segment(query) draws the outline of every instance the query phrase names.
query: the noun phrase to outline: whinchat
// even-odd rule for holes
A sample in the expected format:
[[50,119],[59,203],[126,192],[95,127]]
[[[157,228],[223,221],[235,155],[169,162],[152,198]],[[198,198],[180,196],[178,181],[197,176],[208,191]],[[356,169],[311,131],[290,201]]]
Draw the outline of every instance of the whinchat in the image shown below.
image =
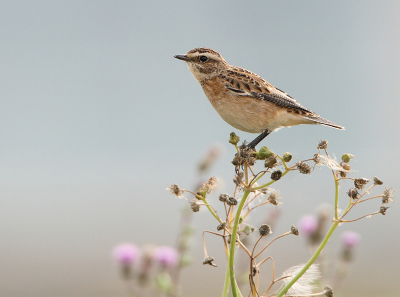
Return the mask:
[[214,108],[225,121],[232,126],[242,131],[261,134],[248,145],[253,148],[270,133],[284,127],[288,127],[301,124],[321,124],[339,129],[345,128],[321,117],[317,114],[299,104],[296,100],[282,91],[275,87],[253,72],[237,67],[229,65],[219,53],[209,48],[196,48],[191,50],[185,55],[176,55],[175,58],[185,61],[194,77],[201,85],[206,95]]

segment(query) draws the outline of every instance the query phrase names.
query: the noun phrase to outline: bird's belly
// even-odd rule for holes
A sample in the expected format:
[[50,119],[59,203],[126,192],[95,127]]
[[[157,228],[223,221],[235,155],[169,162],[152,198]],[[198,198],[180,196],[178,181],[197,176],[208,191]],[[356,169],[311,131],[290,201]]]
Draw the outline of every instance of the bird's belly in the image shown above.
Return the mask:
[[251,97],[238,95],[231,92],[224,87],[218,86],[218,82],[214,80],[214,83],[204,84],[203,89],[213,107],[226,122],[239,130],[251,133],[261,133],[266,130],[271,131],[271,132],[280,128],[290,126],[309,123],[312,122],[296,114],[288,113],[287,109],[270,102]]

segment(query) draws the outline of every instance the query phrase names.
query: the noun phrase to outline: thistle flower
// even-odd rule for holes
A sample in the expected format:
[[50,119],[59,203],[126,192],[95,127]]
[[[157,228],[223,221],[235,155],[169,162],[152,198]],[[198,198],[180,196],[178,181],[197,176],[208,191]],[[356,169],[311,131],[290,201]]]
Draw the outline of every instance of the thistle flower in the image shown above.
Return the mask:
[[115,247],[113,251],[113,257],[115,261],[122,265],[130,265],[134,263],[139,256],[140,252],[140,251],[136,246],[132,244],[126,243],[127,244],[122,244]]
[[309,164],[305,162],[301,161],[297,164],[297,167],[300,173],[305,174],[310,174],[311,172],[311,168]]
[[357,233],[352,231],[344,231],[341,237],[342,242],[346,248],[352,248],[356,246],[360,241],[361,240],[361,236]]
[[162,266],[166,268],[171,267],[173,267],[177,265],[179,261],[179,256],[178,251],[174,248],[166,246],[160,246],[154,250],[154,255],[153,253],[154,260],[160,264]]
[[[315,288],[314,284],[320,277],[320,273],[317,264],[312,264],[308,269],[289,289],[286,294],[295,296],[300,295],[307,295],[312,293]],[[284,274],[281,277],[283,283],[281,289],[285,286],[302,270],[305,264],[300,265],[291,267],[282,273]]]
[[177,197],[179,198],[183,198],[183,192],[176,183],[172,185],[165,189],[170,192],[169,193],[173,194]]
[[314,216],[310,215],[306,215],[301,218],[299,223],[299,227],[302,233],[303,233],[307,236],[311,236],[318,228],[318,221]]

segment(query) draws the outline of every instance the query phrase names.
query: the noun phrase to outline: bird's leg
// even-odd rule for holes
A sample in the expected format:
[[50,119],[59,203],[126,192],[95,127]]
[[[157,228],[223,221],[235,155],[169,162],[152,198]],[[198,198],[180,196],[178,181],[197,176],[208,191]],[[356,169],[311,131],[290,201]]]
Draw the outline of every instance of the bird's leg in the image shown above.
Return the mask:
[[248,147],[253,148],[255,148],[257,144],[261,142],[264,138],[270,134],[270,133],[272,133],[267,130],[266,130],[263,132],[252,141],[248,144]]

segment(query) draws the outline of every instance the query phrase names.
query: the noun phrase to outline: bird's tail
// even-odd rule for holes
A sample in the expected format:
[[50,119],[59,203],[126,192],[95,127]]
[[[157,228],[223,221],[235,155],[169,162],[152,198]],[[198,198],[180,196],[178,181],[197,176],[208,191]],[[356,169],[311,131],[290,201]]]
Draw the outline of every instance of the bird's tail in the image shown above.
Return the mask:
[[314,122],[327,126],[332,127],[338,129],[344,130],[346,128],[342,126],[332,122],[315,114],[313,115],[306,116],[306,118]]

